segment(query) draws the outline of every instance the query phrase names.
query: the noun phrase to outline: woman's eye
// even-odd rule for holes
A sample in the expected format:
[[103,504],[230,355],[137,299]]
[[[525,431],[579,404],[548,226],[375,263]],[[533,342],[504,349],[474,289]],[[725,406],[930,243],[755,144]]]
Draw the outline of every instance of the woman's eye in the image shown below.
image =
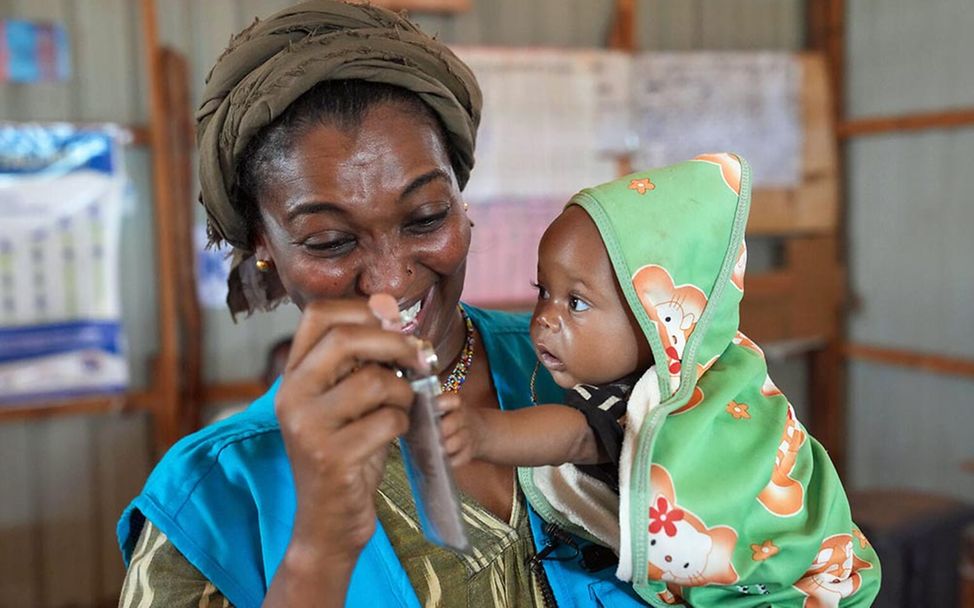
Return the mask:
[[303,245],[305,249],[314,254],[329,257],[344,255],[350,251],[355,245],[355,238],[344,238],[322,242],[305,242]]
[[572,311],[577,312],[581,312],[589,309],[590,307],[586,302],[574,296],[569,296],[569,306]]
[[409,222],[408,229],[416,233],[423,233],[430,232],[442,225],[446,218],[448,212],[443,212],[417,218]]

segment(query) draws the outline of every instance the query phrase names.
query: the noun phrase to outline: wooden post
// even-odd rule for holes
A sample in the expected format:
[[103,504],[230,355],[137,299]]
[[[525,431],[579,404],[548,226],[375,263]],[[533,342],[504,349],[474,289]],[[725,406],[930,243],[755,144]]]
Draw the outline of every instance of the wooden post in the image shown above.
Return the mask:
[[172,211],[176,204],[172,187],[174,176],[172,171],[170,142],[167,136],[167,109],[161,53],[159,49],[156,6],[154,0],[141,0],[142,22],[142,36],[145,46],[149,100],[149,127],[153,180],[153,202],[155,221],[157,284],[158,288],[160,345],[154,368],[152,383],[159,402],[154,404],[154,438],[158,456],[179,437],[179,403],[181,389],[179,367],[179,332],[176,301],[177,263],[192,263],[192,260],[179,260],[174,245],[174,219]]
[[812,414],[809,426],[812,433],[829,452],[832,460],[841,475],[845,472],[847,448],[846,371],[843,355],[845,323],[845,273],[840,258],[839,238],[833,234],[823,236],[789,240],[786,255],[794,260],[793,265],[796,269],[796,298],[792,304],[796,316],[794,320],[799,334],[821,335],[825,340],[823,347],[810,352],[808,382],[808,396]]
[[828,0],[828,27],[826,32],[825,49],[830,69],[834,112],[834,124],[838,125],[842,123],[846,114],[845,81],[845,14],[846,8],[844,0]]
[[174,255],[185,263],[175,265],[175,289],[178,294],[177,317],[182,346],[181,368],[183,380],[177,412],[178,434],[182,435],[199,428],[202,384],[202,316],[196,289],[195,257],[196,253],[193,235],[193,182],[191,160],[194,147],[194,131],[191,113],[192,103],[189,90],[189,67],[185,58],[173,49],[163,48],[160,52],[162,59],[162,74],[165,82],[168,149],[168,159],[173,177],[171,188],[174,203],[171,208],[174,239]]
[[[638,49],[635,37],[636,27],[636,9],[635,0],[615,0],[614,16],[608,38],[608,45],[610,49],[633,53]],[[632,154],[628,151],[614,156],[616,164],[616,174],[620,176],[627,175],[633,172]]]
[[836,128],[844,118],[844,48],[845,0],[810,0],[807,4],[808,42],[812,49],[825,53],[830,84],[831,104],[831,118],[836,159],[838,213],[832,234],[822,245],[825,265],[835,269],[836,288],[831,297],[818,300],[832,320],[833,331],[829,332],[824,348],[814,351],[810,356],[808,391],[812,412],[811,428],[814,434],[830,452],[834,463],[841,476],[846,472],[847,413],[846,408],[846,362],[843,355],[846,331],[845,304],[848,289],[844,263],[846,249],[844,239],[845,227],[843,205],[845,190],[845,154],[841,148]]
[[613,49],[634,52],[636,49],[635,30],[636,32],[635,23],[636,15],[635,0],[616,0],[611,32],[610,33],[608,46]]

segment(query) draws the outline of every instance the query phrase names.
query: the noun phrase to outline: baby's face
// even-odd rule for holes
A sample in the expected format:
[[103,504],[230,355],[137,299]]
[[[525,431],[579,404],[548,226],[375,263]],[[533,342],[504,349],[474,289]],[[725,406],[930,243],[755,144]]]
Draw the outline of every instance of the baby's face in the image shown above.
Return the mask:
[[632,314],[616,281],[612,266],[597,228],[586,212],[577,206],[570,206],[549,226],[539,245],[538,282],[538,298],[532,319],[531,336],[539,359],[562,388],[570,388],[578,384],[604,384],[621,378],[639,369],[648,368],[652,360],[650,349]]

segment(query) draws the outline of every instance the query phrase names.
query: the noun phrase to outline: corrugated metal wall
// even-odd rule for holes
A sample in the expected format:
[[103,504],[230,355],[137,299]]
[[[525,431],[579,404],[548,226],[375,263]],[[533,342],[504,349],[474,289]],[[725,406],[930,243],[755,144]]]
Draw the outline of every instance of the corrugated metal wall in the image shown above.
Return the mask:
[[[120,564],[112,538],[115,519],[120,509],[140,487],[148,468],[148,432],[144,415],[75,417],[0,425],[0,606],[51,606],[90,605],[118,587]],[[0,119],[20,119],[141,122],[145,115],[140,76],[142,60],[136,42],[134,3],[127,0],[71,1],[13,0],[0,2],[0,16],[57,20],[66,24],[72,37],[74,78],[66,84],[0,85]],[[148,158],[144,150],[133,149],[127,154],[128,168],[139,191],[135,210],[125,218],[121,275],[125,285],[125,319],[131,343],[137,344],[141,357],[132,369],[137,382],[145,381],[145,354],[156,348],[154,325],[144,320],[155,318],[156,294],[152,278],[151,217],[148,212]]]
[[[850,149],[850,228],[853,278],[864,307],[853,319],[852,334],[860,340],[974,356],[974,320],[968,303],[974,300],[974,240],[964,230],[974,228],[973,206],[962,182],[974,142],[970,131],[877,137],[855,142]],[[136,493],[148,469],[148,424],[143,414],[78,417],[0,425],[0,606],[90,605],[116,595],[122,573],[112,534],[115,519],[126,501]],[[851,445],[853,484],[900,483],[974,496],[974,482],[956,466],[970,452],[972,383],[856,363],[851,367]],[[857,114],[941,107],[974,100],[974,76],[965,60],[974,50],[966,35],[974,25],[966,0],[944,0],[919,11],[911,0],[850,1],[850,109]],[[0,119],[145,121],[144,76],[136,3],[130,0],[0,0],[0,17],[47,18],[66,22],[73,40],[75,79],[64,85],[0,86]],[[798,49],[802,46],[804,3],[796,0],[641,0],[638,28],[643,49]],[[456,17],[421,16],[420,24],[449,43],[496,45],[602,46],[611,15],[610,0],[476,0],[472,12]],[[143,150],[132,149],[127,156],[138,197],[125,221],[123,267],[125,320],[131,340],[133,373],[138,385],[146,381],[146,361],[157,347],[153,260],[148,157]],[[197,96],[209,66],[235,30],[291,2],[276,0],[165,0],[159,1],[161,38],[190,57]],[[262,352],[275,337],[289,333],[298,316],[291,308],[233,324],[223,312],[209,312],[205,318],[207,378],[226,380],[250,377],[262,368],[261,359],[240,361],[239,352]],[[799,389],[804,376],[799,364],[776,369],[780,386]]]
[[[850,270],[854,292],[861,304],[850,320],[850,340],[974,359],[974,200],[970,167],[974,152],[974,128],[961,129],[880,135],[855,139],[848,148]],[[926,488],[974,500],[974,474],[960,465],[974,458],[974,381],[854,361],[850,367],[850,481],[860,487],[893,485]],[[848,112],[853,116],[905,113],[974,105],[974,41],[968,33],[974,28],[974,14],[969,0],[946,0],[920,5],[910,0],[856,0],[848,3]]]

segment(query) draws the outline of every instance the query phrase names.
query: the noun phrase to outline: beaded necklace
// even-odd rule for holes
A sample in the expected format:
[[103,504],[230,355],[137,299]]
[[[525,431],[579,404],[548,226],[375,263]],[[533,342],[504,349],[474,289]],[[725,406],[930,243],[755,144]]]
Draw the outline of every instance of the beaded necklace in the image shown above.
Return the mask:
[[464,347],[458,361],[448,376],[441,384],[441,388],[443,392],[449,392],[458,393],[466,379],[473,359],[475,338],[473,323],[462,307],[458,307],[466,328],[466,337]]
[[536,381],[539,369],[541,365],[540,361],[536,363],[531,376],[529,385],[530,389],[530,393],[532,405],[538,405],[538,401],[536,391]]

